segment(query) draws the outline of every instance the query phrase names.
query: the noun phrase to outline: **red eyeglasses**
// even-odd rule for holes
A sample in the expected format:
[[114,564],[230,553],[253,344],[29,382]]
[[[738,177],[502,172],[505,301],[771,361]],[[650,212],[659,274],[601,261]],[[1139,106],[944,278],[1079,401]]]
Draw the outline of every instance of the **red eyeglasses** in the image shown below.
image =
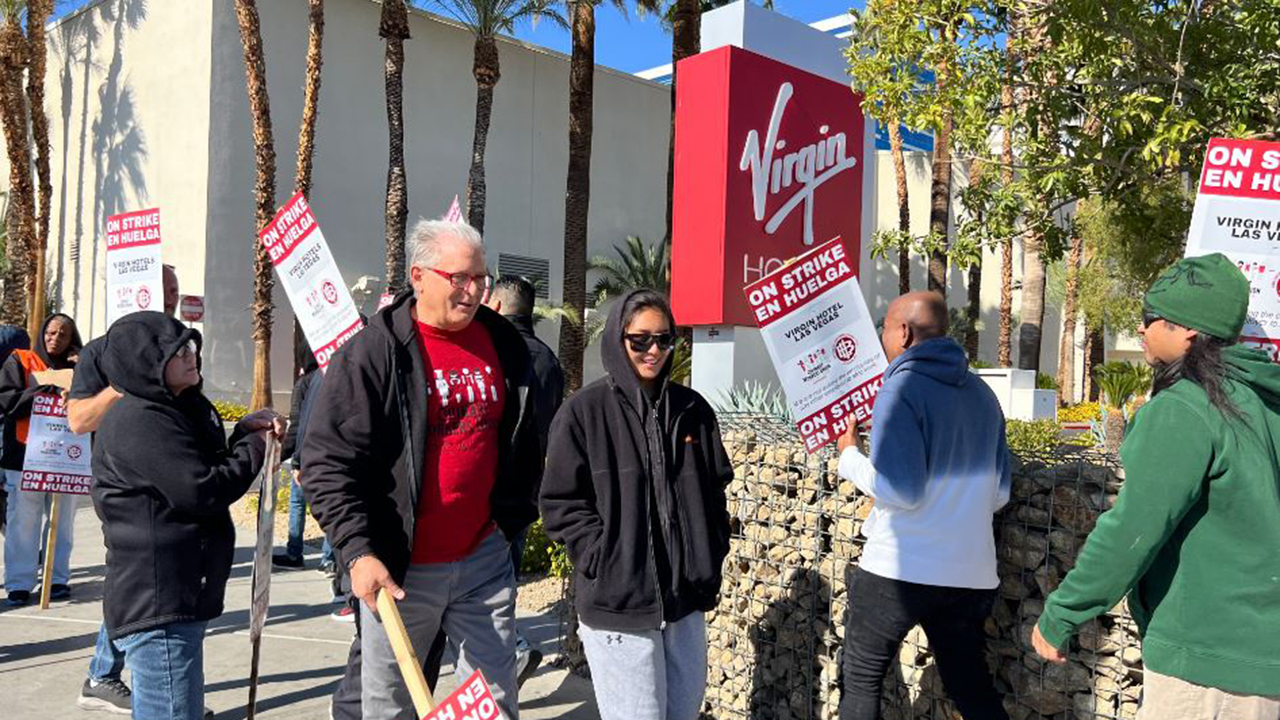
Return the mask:
[[472,275],[468,273],[451,273],[435,268],[427,268],[441,277],[449,281],[452,287],[457,290],[469,290],[474,283],[486,295],[493,287],[493,277],[487,273],[478,275]]

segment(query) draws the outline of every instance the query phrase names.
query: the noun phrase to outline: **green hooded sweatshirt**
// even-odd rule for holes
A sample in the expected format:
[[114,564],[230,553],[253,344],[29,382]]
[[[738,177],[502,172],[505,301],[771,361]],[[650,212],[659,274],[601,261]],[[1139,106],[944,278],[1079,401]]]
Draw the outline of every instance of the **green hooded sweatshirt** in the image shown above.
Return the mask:
[[1228,380],[1223,385],[1243,419],[1224,419],[1199,385],[1184,379],[1157,395],[1136,414],[1120,451],[1126,478],[1114,507],[1100,517],[1071,571],[1047,601],[1038,626],[1047,641],[1062,650],[1081,624],[1111,609],[1128,592],[1130,611],[1142,632],[1144,664],[1151,670],[1204,686],[1250,695],[1280,695],[1280,368],[1263,353],[1237,345],[1223,351]]

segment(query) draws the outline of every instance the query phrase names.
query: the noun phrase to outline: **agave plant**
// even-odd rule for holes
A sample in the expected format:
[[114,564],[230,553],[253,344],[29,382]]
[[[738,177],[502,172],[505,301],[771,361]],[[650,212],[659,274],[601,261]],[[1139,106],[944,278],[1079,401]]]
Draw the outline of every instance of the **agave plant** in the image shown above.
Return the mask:
[[1133,398],[1140,396],[1145,396],[1152,386],[1153,372],[1148,366],[1141,366],[1119,361],[1112,361],[1099,366],[1095,371],[1095,378],[1103,398],[1104,411],[1103,432],[1106,450],[1111,453],[1117,453],[1124,436],[1127,419],[1126,409]]
[[719,411],[763,415],[780,417],[792,422],[792,416],[784,394],[780,389],[770,384],[746,381],[729,390],[721,392],[716,404]]

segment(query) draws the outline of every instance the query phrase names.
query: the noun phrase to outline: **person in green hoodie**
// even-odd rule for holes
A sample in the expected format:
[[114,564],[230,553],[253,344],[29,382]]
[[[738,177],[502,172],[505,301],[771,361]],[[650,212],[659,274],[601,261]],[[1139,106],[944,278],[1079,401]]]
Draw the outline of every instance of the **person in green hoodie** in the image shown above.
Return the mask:
[[1181,260],[1156,281],[1145,296],[1142,334],[1147,362],[1156,369],[1152,398],[1134,417],[1120,452],[1127,477],[1113,508],[1100,517],[1072,569],[1047,602],[1031,638],[1036,651],[1048,661],[1062,662],[1071,637],[1082,624],[1112,608],[1128,592],[1128,606],[1142,634],[1145,675],[1140,720],[1280,720],[1280,369],[1266,353],[1237,344],[1248,308],[1250,285],[1232,261],[1220,254]]

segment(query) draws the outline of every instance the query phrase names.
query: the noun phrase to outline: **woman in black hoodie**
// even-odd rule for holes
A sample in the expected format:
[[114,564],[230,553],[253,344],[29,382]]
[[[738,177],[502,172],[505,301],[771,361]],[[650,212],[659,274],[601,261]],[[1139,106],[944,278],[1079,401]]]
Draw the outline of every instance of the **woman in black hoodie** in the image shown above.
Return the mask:
[[[39,372],[74,368],[82,344],[74,319],[58,312],[46,319],[32,349],[13,350],[0,369],[0,413],[4,413],[3,448],[0,458],[9,497],[4,548],[5,582],[8,606],[26,605],[37,582],[38,560],[42,536],[42,519],[51,508],[52,494],[43,492],[21,491],[20,486],[33,401],[39,393],[62,394],[62,389],[53,385],[37,385],[34,375]],[[58,527],[49,599],[67,599],[70,595],[69,576],[77,495],[67,495],[62,499],[60,513],[63,520]]]
[[134,720],[201,720],[203,713],[202,644],[206,623],[222,614],[225,589],[232,562],[235,534],[228,507],[247,491],[264,462],[266,434],[283,431],[283,421],[270,409],[252,414],[239,422],[228,446],[218,414],[202,392],[199,365],[201,334],[158,312],[138,312],[116,321],[109,331],[102,369],[124,396],[109,409],[96,435],[93,451],[93,502],[103,525],[107,551],[104,617],[111,641],[124,652],[132,677],[132,711]]
[[704,613],[715,607],[721,583],[721,565],[728,551],[729,527],[724,489],[733,475],[713,410],[697,392],[668,380],[675,341],[675,322],[666,299],[652,290],[638,290],[616,300],[607,322],[601,352],[607,376],[570,397],[553,422],[540,500],[547,535],[565,543],[577,575],[576,609],[602,720],[692,720],[698,716],[705,688],[707,647]]

